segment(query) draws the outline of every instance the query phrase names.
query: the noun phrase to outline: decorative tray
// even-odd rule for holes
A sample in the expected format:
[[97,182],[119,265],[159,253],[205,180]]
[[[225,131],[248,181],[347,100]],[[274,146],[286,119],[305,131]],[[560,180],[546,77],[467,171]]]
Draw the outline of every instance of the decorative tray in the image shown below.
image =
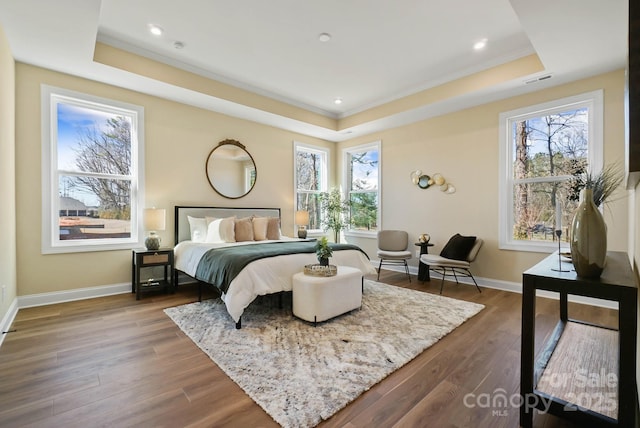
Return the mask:
[[335,276],[337,273],[337,266],[333,265],[324,266],[319,264],[311,264],[309,265],[305,265],[304,270],[305,275],[325,277]]

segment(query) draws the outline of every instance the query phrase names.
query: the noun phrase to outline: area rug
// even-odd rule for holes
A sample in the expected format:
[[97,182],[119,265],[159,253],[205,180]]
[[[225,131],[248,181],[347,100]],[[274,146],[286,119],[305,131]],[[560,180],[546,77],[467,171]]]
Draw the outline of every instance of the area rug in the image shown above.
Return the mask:
[[290,304],[280,308],[278,304],[266,300],[252,303],[244,312],[241,329],[237,331],[220,298],[166,309],[165,313],[235,382],[278,423],[284,427],[312,427],[327,419],[374,385],[405,364],[483,309],[482,305],[365,280],[362,308],[315,326],[292,316]]

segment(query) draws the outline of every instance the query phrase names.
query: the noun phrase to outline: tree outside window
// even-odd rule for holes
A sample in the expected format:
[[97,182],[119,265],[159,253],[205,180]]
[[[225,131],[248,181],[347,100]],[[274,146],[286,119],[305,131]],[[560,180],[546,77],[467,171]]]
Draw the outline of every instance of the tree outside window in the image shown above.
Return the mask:
[[554,230],[566,229],[563,234],[566,240],[568,220],[563,214],[560,226],[556,224],[556,209],[563,213],[573,213],[577,207],[576,198],[572,193],[571,179],[584,172],[588,166],[588,108],[582,108],[536,117],[514,123],[515,148],[514,171],[514,215],[513,238],[521,240],[555,240]]
[[[597,122],[595,94],[589,94],[578,99],[562,100],[543,109],[538,106],[530,107],[530,112],[506,113],[500,116],[505,123],[506,139],[503,157],[506,161],[505,182],[501,184],[501,247],[508,248],[510,244],[518,244],[547,246],[557,240],[554,230],[562,230],[562,239],[567,241],[570,222],[578,204],[578,193],[574,179],[589,169],[601,167],[601,139],[595,129],[601,129],[593,122]],[[560,225],[556,220],[559,211]]]
[[377,232],[379,223],[379,190],[380,146],[378,142],[373,144],[350,148],[345,151],[345,162],[347,169],[347,191],[350,210],[349,215],[350,231]]
[[295,147],[295,177],[296,199],[296,210],[305,210],[309,212],[309,222],[308,229],[314,231],[320,231],[322,222],[321,195],[327,191],[328,179],[328,151],[325,149],[302,145],[296,142]]
[[49,140],[43,142],[43,164],[50,179],[49,184],[43,187],[48,204],[44,207],[43,224],[47,238],[43,243],[43,252],[75,251],[122,248],[128,248],[138,242],[137,221],[137,201],[133,195],[141,196],[141,189],[138,181],[139,167],[137,163],[141,132],[138,122],[143,111],[133,105],[133,109],[123,108],[122,104],[105,100],[98,102],[96,98],[54,88],[44,87],[43,96],[48,98]]

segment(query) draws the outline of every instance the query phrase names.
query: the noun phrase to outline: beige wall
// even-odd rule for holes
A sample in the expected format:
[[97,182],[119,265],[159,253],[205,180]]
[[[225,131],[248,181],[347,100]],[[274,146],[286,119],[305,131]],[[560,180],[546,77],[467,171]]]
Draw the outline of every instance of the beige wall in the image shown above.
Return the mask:
[[[604,121],[605,163],[624,160],[624,113],[623,108],[624,72],[620,70],[580,81],[508,99],[453,113],[341,143],[338,149],[382,139],[382,227],[389,229],[397,228],[408,231],[413,241],[422,233],[429,233],[435,246],[430,251],[439,252],[450,236],[456,233],[476,235],[484,239],[485,243],[474,266],[474,274],[489,279],[520,282],[522,272],[547,255],[540,253],[498,250],[498,159],[499,155],[498,116],[502,112],[599,89],[604,89]],[[608,228],[608,248],[612,250],[627,251],[628,220],[627,199],[621,190],[619,199],[604,211]],[[421,189],[411,183],[409,173],[417,168],[428,174],[439,172],[458,189],[454,195],[443,194],[437,188]],[[375,240],[349,239],[363,246],[370,254],[375,254]],[[415,257],[411,263],[417,264]]]
[[[18,266],[19,295],[129,282],[129,251],[120,251],[51,255],[40,255],[40,123],[32,118],[40,116],[40,83],[47,84],[140,105],[145,108],[146,204],[168,209],[167,225],[173,225],[172,207],[177,204],[200,204],[230,206],[275,206],[283,209],[283,231],[292,234],[293,194],[292,140],[333,148],[334,171],[341,171],[339,148],[380,140],[382,144],[382,223],[385,228],[403,228],[413,237],[429,232],[436,246],[431,250],[437,252],[451,235],[457,232],[481,236],[486,242],[474,268],[478,276],[495,280],[519,282],[523,271],[542,258],[545,254],[499,250],[497,246],[498,224],[498,116],[501,112],[598,89],[604,89],[605,111],[605,163],[623,159],[623,71],[618,71],[573,83],[449,114],[334,145],[327,142],[169,101],[18,63],[16,77],[17,90],[16,167],[18,190],[17,196]],[[227,200],[216,194],[208,185],[204,171],[204,162],[210,150],[224,138],[234,138],[245,144],[257,163],[258,178],[256,186],[247,197],[237,200]],[[609,229],[609,249],[627,251],[627,201],[623,198],[604,213]],[[416,168],[430,173],[439,172],[457,186],[457,193],[447,196],[436,189],[421,190],[410,182],[409,173]],[[375,239],[349,239],[361,245],[375,259]],[[173,243],[172,229],[161,234],[165,243]]]
[[15,299],[17,294],[16,253],[16,235],[15,226],[16,216],[15,193],[15,80],[15,64],[3,29],[0,26],[0,200],[0,228],[2,239],[0,239],[0,293],[2,292],[2,286],[6,286],[4,300],[0,294],[0,321],[4,318],[11,304]]
[[[332,143],[126,90],[19,63],[16,68],[16,159],[18,232],[17,261],[18,295],[24,295],[130,282],[130,251],[116,251],[42,255],[40,247],[41,237],[41,167],[40,84],[45,84],[143,106],[145,110],[145,153],[146,205],[167,208],[167,230],[159,233],[165,243],[173,245],[173,205],[247,206],[252,207],[282,207],[283,233],[293,235],[293,140],[324,147],[333,147]],[[218,142],[228,138],[236,139],[244,144],[255,160],[257,167],[257,182],[250,195],[238,200],[229,200],[218,195],[209,185],[205,173],[205,162],[210,151]]]

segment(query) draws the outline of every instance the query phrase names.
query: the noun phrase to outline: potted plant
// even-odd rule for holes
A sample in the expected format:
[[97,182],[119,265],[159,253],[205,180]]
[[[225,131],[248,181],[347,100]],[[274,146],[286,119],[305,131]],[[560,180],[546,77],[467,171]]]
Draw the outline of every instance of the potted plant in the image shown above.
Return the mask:
[[334,187],[328,192],[322,193],[320,197],[321,203],[321,207],[324,213],[322,220],[322,226],[325,231],[331,229],[334,233],[334,242],[340,242],[340,233],[348,224],[346,217],[349,211],[350,206],[348,201],[342,200],[342,196],[339,188]]
[[591,189],[594,203],[598,207],[606,203],[613,193],[620,185],[623,179],[620,167],[616,164],[609,164],[602,169],[599,173],[593,173],[589,171],[584,171],[576,176],[572,182],[572,193],[568,199],[578,201],[580,193],[584,189]]
[[325,266],[329,266],[329,257],[331,257],[333,251],[328,242],[328,239],[324,236],[317,240],[315,250],[320,265]]

